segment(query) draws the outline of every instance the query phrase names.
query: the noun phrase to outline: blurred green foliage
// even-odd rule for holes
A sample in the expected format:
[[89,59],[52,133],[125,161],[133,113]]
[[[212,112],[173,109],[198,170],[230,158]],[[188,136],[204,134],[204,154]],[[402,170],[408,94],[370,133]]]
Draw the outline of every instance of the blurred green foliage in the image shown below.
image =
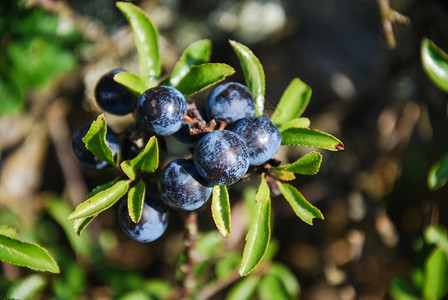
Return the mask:
[[66,73],[75,69],[77,65],[76,49],[83,41],[81,34],[74,28],[69,20],[61,19],[38,8],[28,8],[23,1],[3,1],[0,5],[0,37],[1,41],[0,72],[0,93],[2,97],[0,104],[0,115],[22,111],[25,107],[27,93],[34,88],[40,88],[51,82],[56,76]]

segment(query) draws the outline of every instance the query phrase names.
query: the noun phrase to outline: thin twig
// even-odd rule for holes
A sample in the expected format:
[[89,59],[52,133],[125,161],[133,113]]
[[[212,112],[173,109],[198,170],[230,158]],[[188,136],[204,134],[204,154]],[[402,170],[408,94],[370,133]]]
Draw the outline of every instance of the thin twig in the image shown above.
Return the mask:
[[403,15],[390,7],[390,3],[389,0],[377,0],[377,1],[381,15],[382,22],[384,34],[389,48],[393,49],[396,45],[396,41],[393,30],[393,23],[399,23],[407,25],[410,24],[410,19],[406,16]]

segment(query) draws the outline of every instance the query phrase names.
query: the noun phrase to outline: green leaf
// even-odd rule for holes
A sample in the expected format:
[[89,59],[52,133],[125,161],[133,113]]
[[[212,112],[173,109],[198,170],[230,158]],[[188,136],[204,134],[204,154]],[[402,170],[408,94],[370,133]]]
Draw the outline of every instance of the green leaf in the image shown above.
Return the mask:
[[80,238],[77,233],[73,231],[72,226],[67,220],[68,215],[72,212],[72,207],[62,199],[57,197],[51,197],[47,202],[46,208],[50,216],[60,225],[64,232],[71,246],[75,253],[85,258],[89,258],[91,253],[90,252],[90,247],[89,242],[85,236]]
[[[81,236],[81,235],[84,230],[96,216],[96,215],[93,216],[84,218],[76,219],[73,222],[73,228],[75,233],[79,236]],[[90,198],[102,191],[103,191],[111,187],[116,182],[112,181],[107,183],[96,187],[87,195],[86,199]]]
[[145,84],[141,77],[137,75],[127,72],[121,72],[115,75],[114,76],[114,80],[122,85],[126,87],[135,94],[139,96],[145,92],[146,90]]
[[223,240],[221,235],[215,230],[211,230],[213,231],[206,232],[200,235],[196,242],[196,248],[197,252],[202,256],[200,257],[211,257],[217,253],[222,250],[222,244]]
[[280,190],[285,199],[287,200],[298,217],[308,224],[313,226],[313,218],[325,219],[322,214],[319,209],[318,209],[308,202],[298,190],[294,187],[290,185],[285,183],[277,182]]
[[277,277],[269,273],[264,275],[261,279],[260,283],[258,286],[258,295],[260,300],[270,300],[274,299],[279,300],[290,300],[293,298],[288,295],[288,293],[286,289],[282,283]]
[[389,293],[392,297],[393,299],[398,300],[419,300],[420,298],[417,292],[411,282],[406,278],[399,276],[394,276],[390,282],[389,287]]
[[431,225],[425,229],[424,235],[426,242],[430,244],[434,244],[438,247],[445,251],[446,255],[448,255],[448,235],[447,231],[443,228],[439,226],[435,225]]
[[332,151],[336,151],[343,150],[344,146],[342,142],[333,136],[329,134],[315,129],[303,128],[288,128],[281,133],[282,137],[282,145],[294,145],[314,147],[320,148]]
[[117,2],[117,6],[124,15],[132,28],[135,42],[139,58],[139,63],[141,75],[144,79],[146,88],[151,88],[157,84],[157,80],[161,73],[161,66],[159,45],[157,28],[154,26],[149,18],[143,10],[131,3],[123,2]]
[[129,180],[121,180],[116,182],[113,186],[100,192],[93,196],[87,199],[82,203],[78,205],[74,212],[73,212],[68,216],[67,220],[72,220],[94,216],[110,207],[126,194],[129,188],[130,184]]
[[238,58],[242,68],[244,75],[246,83],[254,98],[255,102],[255,115],[259,116],[263,115],[265,98],[265,76],[263,68],[259,60],[250,49],[246,46],[242,44],[232,40],[229,41],[235,52]]
[[319,171],[322,159],[322,155],[318,152],[311,152],[306,154],[299,159],[293,163],[280,166],[274,169],[279,170],[293,172],[298,174],[307,175],[314,175]]
[[199,65],[192,65],[188,71],[178,83],[174,87],[187,97],[189,97],[208,88],[209,87],[223,80],[227,77],[231,75],[235,72],[233,68],[227,64],[219,63],[206,63]]
[[281,170],[273,169],[273,172],[277,178],[283,181],[291,181],[295,179],[296,178],[294,173],[293,172]]
[[433,165],[429,171],[428,176],[428,180],[427,178],[429,188],[433,190],[436,190],[444,186],[448,180],[448,155],[446,155],[442,160]]
[[226,300],[248,300],[252,299],[256,291],[257,286],[260,280],[260,278],[256,276],[251,276],[240,279],[235,285],[233,285],[226,297]]
[[212,193],[212,213],[213,219],[219,232],[220,232],[222,236],[227,237],[230,235],[230,216],[231,212],[230,210],[229,195],[226,186],[214,185]]
[[114,158],[111,150],[106,142],[106,137],[107,127],[106,120],[103,113],[97,117],[97,121],[93,121],[89,130],[85,137],[82,139],[85,144],[87,149],[99,158],[109,163],[110,164],[114,165]]
[[11,227],[7,225],[0,225],[0,235],[3,235],[13,239],[16,239],[17,237],[17,229]]
[[279,125],[279,129],[281,133],[282,132],[287,129],[290,128],[308,128],[310,125],[310,121],[309,119],[304,117],[299,117],[301,118],[296,118],[284,123],[281,125]]
[[242,260],[239,272],[241,276],[246,276],[254,270],[262,260],[267,250],[269,243],[271,232],[271,202],[269,188],[263,177],[261,183],[258,189],[255,197],[256,201],[252,213],[252,219],[250,228],[246,237],[246,243],[244,248]]
[[448,289],[448,261],[447,256],[443,250],[439,248],[435,248],[426,260],[424,270],[425,276],[423,288],[423,295],[425,299],[441,299],[446,293]]
[[435,43],[427,38],[424,38],[421,43],[421,59],[423,68],[426,73],[433,83],[443,91],[448,92],[448,54],[441,49],[436,46]]
[[149,173],[153,173],[157,168],[159,164],[159,152],[157,138],[154,136],[149,139],[149,140],[145,146],[142,150],[134,159],[130,160],[126,160],[121,163],[121,167],[123,171],[130,179],[135,180],[139,170]]
[[300,286],[298,281],[294,274],[284,265],[279,263],[274,262],[270,267],[268,271],[268,273],[276,277],[280,281],[291,298],[297,298],[297,297],[300,292]]
[[288,86],[284,92],[271,118],[271,120],[275,125],[280,126],[292,120],[301,116],[309,103],[312,93],[312,91],[310,87],[298,78],[294,78]]
[[2,235],[0,235],[0,260],[10,264],[17,265],[39,271],[48,271],[54,273],[58,273],[60,272],[58,264],[56,262],[46,249],[34,243],[25,242]]
[[188,72],[193,65],[198,65],[203,64],[209,62],[211,54],[212,49],[212,45],[211,41],[207,39],[202,39],[204,40],[199,40],[189,45],[184,51],[174,67],[170,79],[170,84],[175,87],[180,81]]
[[46,279],[43,275],[39,274],[33,274],[19,281],[14,283],[14,284],[9,290],[5,299],[20,299],[24,300],[29,299],[37,299],[38,294],[44,289],[47,283]]
[[128,194],[128,207],[129,215],[134,223],[138,223],[139,222],[141,217],[144,204],[145,194],[146,186],[145,188],[145,184],[143,181],[139,181],[138,183],[130,188]]
[[234,274],[238,268],[240,264],[241,259],[241,255],[236,253],[218,260],[216,263],[215,269],[215,273],[218,280],[222,280],[228,278]]

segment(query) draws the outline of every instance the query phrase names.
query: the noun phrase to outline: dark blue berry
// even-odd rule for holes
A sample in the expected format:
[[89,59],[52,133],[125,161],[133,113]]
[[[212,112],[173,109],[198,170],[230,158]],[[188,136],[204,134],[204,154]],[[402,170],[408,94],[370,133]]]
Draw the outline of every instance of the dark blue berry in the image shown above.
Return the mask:
[[200,176],[195,167],[193,160],[178,159],[169,163],[164,170],[160,182],[160,191],[162,200],[169,206],[175,209],[179,209],[183,210],[192,211],[197,209],[204,205],[210,197],[212,190],[212,186]]
[[125,115],[131,113],[134,109],[138,99],[138,97],[125,87],[114,80],[113,77],[117,74],[125,71],[121,69],[115,69],[103,75],[100,79],[95,87],[94,93],[97,104],[105,111],[117,115]]
[[238,181],[241,177],[245,175],[249,167],[249,155],[246,146],[241,138],[236,134],[227,130],[216,130],[205,135],[198,143],[195,149],[194,156],[194,160],[196,168],[201,176],[209,182],[218,185],[229,185]]
[[127,200],[123,200],[120,204],[118,211],[118,220],[121,227],[126,234],[131,238],[142,243],[148,243],[157,240],[166,230],[168,223],[168,219],[169,213],[166,208],[160,200],[160,199],[153,195],[147,194],[145,200],[140,221],[137,223],[133,222],[129,215]]
[[209,119],[214,119],[228,123],[230,123],[245,117],[253,116],[255,112],[255,103],[252,95],[247,87],[239,83],[233,82],[229,82],[216,86],[209,96],[206,102],[206,114]]
[[[71,145],[75,155],[82,167],[89,169],[93,169],[97,170],[102,169],[107,166],[107,162],[102,160],[91,153],[86,147],[82,140],[90,129],[91,123],[86,124],[72,135]],[[108,128],[106,135],[106,142],[111,150],[114,157],[117,155],[119,148],[119,141],[117,135],[113,131]]]
[[184,116],[187,111],[187,104],[184,96],[177,89],[166,86],[157,86],[159,87],[152,88],[144,92],[139,99],[137,104],[136,111],[137,118],[139,122],[145,129],[151,133],[163,136],[171,135],[180,129]]
[[257,166],[262,164],[274,157],[280,147],[281,141],[281,135],[279,129],[267,118],[263,116],[255,116],[241,119],[229,126],[230,130],[239,135],[246,144],[249,155],[250,165]]

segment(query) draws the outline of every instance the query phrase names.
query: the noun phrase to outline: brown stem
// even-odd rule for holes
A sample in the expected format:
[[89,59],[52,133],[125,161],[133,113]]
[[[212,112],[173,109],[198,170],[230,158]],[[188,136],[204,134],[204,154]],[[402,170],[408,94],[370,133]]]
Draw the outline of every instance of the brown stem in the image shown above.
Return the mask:
[[185,244],[186,248],[187,259],[186,272],[185,276],[183,280],[183,286],[182,299],[189,299],[196,287],[196,281],[194,272],[194,268],[197,262],[196,243],[198,236],[198,218],[196,212],[190,212],[187,217],[185,222],[186,234]]

